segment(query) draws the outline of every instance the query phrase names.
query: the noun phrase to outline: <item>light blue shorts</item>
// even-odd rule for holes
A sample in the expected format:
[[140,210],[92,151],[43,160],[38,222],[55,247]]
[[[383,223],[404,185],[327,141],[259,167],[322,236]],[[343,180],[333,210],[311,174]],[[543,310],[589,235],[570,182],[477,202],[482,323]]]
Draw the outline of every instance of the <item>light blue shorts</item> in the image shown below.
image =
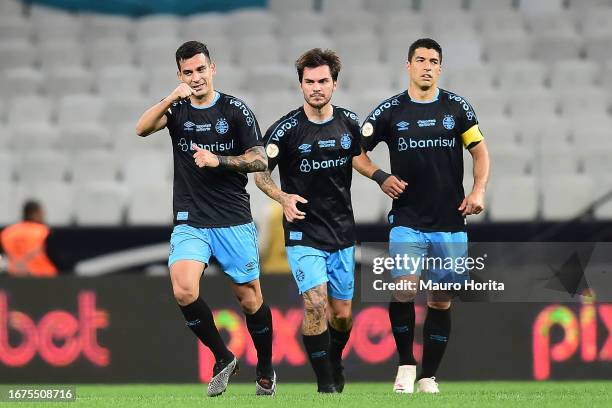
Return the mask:
[[351,300],[353,296],[354,288],[355,250],[354,246],[332,252],[325,251],[307,246],[288,246],[286,248],[289,264],[301,295],[308,290],[327,282],[328,296],[341,300]]
[[423,267],[427,269],[429,279],[436,283],[450,282],[462,282],[470,277],[463,265],[467,256],[468,242],[466,232],[425,232],[402,226],[391,228],[389,240],[389,253],[391,257],[407,257],[409,262],[403,264],[401,269],[394,268],[391,272],[393,278],[409,275],[421,276]]
[[255,224],[251,223],[228,227],[212,228],[198,228],[183,224],[174,227],[170,241],[170,250],[168,262],[168,267],[179,260],[193,260],[208,264],[211,256],[215,257],[221,265],[225,273],[237,284],[246,283],[259,278],[260,270],[257,238]]

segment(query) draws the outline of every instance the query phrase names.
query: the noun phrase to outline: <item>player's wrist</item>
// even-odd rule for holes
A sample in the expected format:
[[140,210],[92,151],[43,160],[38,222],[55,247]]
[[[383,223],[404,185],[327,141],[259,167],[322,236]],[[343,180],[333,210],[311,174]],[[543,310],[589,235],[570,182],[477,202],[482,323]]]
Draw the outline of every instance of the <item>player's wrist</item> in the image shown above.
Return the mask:
[[381,169],[378,169],[372,174],[371,179],[378,183],[376,184],[382,185],[390,176],[391,178],[391,174],[387,173]]

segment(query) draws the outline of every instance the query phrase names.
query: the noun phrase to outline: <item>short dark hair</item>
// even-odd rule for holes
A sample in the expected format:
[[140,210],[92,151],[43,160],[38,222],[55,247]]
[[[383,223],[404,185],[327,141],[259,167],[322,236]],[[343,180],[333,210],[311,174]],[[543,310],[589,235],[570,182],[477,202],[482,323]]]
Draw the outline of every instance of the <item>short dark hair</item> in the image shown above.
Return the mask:
[[340,59],[336,53],[329,49],[323,50],[319,48],[314,48],[304,53],[296,60],[295,65],[298,74],[299,82],[302,83],[304,68],[314,68],[325,65],[329,67],[333,81],[337,81],[338,76],[341,69],[341,63]]
[[412,62],[411,61],[417,48],[421,48],[432,49],[438,52],[441,65],[442,61],[442,49],[439,43],[434,40],[430,38],[421,38],[412,43],[409,48],[408,57],[408,62]]
[[189,41],[182,44],[177,50],[175,55],[177,67],[180,69],[180,61],[188,59],[198,54],[203,53],[206,57],[209,62],[211,61],[209,51],[206,44],[196,41]]
[[23,220],[28,221],[33,219],[35,213],[41,210],[42,208],[41,204],[38,201],[29,199],[25,202],[23,206]]

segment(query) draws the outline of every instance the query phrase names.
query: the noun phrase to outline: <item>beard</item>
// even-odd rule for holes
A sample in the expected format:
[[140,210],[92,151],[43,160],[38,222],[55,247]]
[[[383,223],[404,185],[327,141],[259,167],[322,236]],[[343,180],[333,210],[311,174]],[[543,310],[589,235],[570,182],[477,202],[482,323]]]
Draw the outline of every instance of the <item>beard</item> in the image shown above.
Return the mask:
[[312,107],[316,109],[320,109],[329,103],[331,99],[331,94],[328,99],[323,96],[323,100],[319,102],[314,102],[313,103],[312,98],[305,98],[306,102]]

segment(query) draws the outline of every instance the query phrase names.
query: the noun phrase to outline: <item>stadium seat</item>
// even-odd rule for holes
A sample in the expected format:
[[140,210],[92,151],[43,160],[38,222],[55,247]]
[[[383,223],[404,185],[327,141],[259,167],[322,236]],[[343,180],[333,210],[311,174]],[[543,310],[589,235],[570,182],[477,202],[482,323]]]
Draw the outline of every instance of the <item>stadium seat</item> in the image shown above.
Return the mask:
[[297,89],[294,91],[284,91],[268,92],[259,94],[252,105],[252,109],[257,117],[262,132],[264,132],[277,120],[292,110],[297,108],[303,104],[303,97]]
[[204,13],[187,16],[179,29],[180,37],[186,41],[191,40],[198,40],[203,42],[208,45],[212,45],[208,39],[210,36],[215,37],[223,37],[227,35],[229,14],[225,13],[219,13],[211,12],[209,13]]
[[176,38],[167,37],[164,41],[159,40],[148,42],[144,38],[142,43],[137,43],[135,47],[136,59],[141,68],[145,70],[158,69],[166,68],[170,72],[176,72],[176,68],[175,53],[181,41]]
[[133,31],[135,40],[138,42],[148,41],[154,39],[158,39],[162,40],[168,37],[177,38],[179,35],[179,27],[183,22],[182,18],[172,15],[165,14],[163,15],[153,15],[141,17],[141,18],[134,21],[134,27]]
[[32,34],[32,29],[30,20],[19,16],[9,16],[0,12],[0,38],[3,41],[12,41],[16,40],[20,42],[26,42],[30,41]]
[[311,12],[314,10],[314,4],[313,0],[268,0],[268,8],[271,12],[284,15],[289,15],[300,12],[304,11]]
[[165,226],[172,225],[173,210],[172,205],[172,185],[168,182],[148,185],[136,186],[130,190],[130,194],[127,205],[127,223],[130,225],[148,225],[146,226],[156,225]]
[[583,116],[586,112],[590,116],[600,115],[603,116],[608,115],[610,103],[610,97],[609,93],[599,87],[583,88],[578,87],[573,89],[568,87],[558,93],[557,96],[562,113],[569,118],[576,116]]
[[593,181],[589,178],[585,176],[564,176],[547,180],[542,186],[543,198],[542,215],[545,220],[561,220],[573,218],[581,214],[591,203],[595,199]]
[[8,152],[3,149],[0,153],[0,184],[5,183],[12,182],[14,178],[15,174],[15,159],[13,154]]
[[315,35],[320,35],[324,30],[327,25],[327,16],[323,14],[317,13],[310,11],[295,11],[297,12],[292,12],[280,18],[279,28],[281,37],[286,40],[292,37]]
[[536,152],[531,149],[527,149],[516,143],[514,146],[506,146],[502,148],[490,149],[492,167],[496,174],[506,176],[519,176],[527,174],[532,174],[534,171]]
[[72,66],[60,67],[58,66],[53,68],[48,68],[45,80],[43,84],[44,90],[50,98],[58,98],[69,95],[78,94],[86,94],[92,92],[93,88],[93,82],[95,75],[81,66]]
[[126,43],[132,35],[135,24],[133,19],[127,16],[92,13],[90,14],[84,13],[80,15],[83,20],[83,26],[87,28],[82,32],[82,38],[86,43],[105,42],[122,42]]
[[554,62],[566,60],[573,60],[579,58],[581,54],[583,43],[582,38],[573,32],[572,34],[548,34],[536,37],[534,40],[533,52],[533,56],[537,59],[544,62]]
[[61,18],[55,17],[50,19],[48,18],[42,19],[32,26],[33,37],[39,42],[49,44],[53,42],[59,43],[67,41],[72,41],[76,38],[80,38],[81,34],[85,29],[80,18],[64,13]]
[[508,98],[507,94],[490,87],[488,88],[479,88],[475,87],[471,88],[464,88],[465,92],[461,90],[461,87],[456,88],[451,84],[450,90],[454,92],[455,90],[461,96],[465,98],[472,106],[479,120],[486,120],[497,118],[504,118],[507,114],[507,108]]
[[417,8],[420,12],[425,13],[431,15],[438,15],[442,11],[448,14],[454,14],[459,13],[463,11],[463,0],[416,0]]
[[500,173],[496,181],[490,184],[490,192],[491,199],[488,205],[487,211],[490,220],[498,222],[525,221],[530,221],[536,218],[538,213],[539,203],[538,191],[536,178],[532,176],[505,176]]
[[446,79],[446,84],[452,92],[456,92],[460,95],[465,96],[475,92],[488,91],[493,87],[495,80],[495,70],[490,66],[486,64],[480,64],[480,65],[465,69],[454,69],[449,66],[449,72],[444,71],[443,75]]
[[60,134],[57,128],[45,122],[31,123],[22,122],[12,126],[11,129],[12,136],[8,145],[17,151],[22,152],[48,148],[54,148],[59,146]]
[[[4,197],[0,202],[0,226],[8,225],[20,221],[22,218],[20,204],[21,204],[18,196],[19,184],[0,180],[0,197]],[[0,167],[5,167],[1,163]]]
[[576,34],[577,29],[573,14],[566,11],[553,14],[537,15],[527,19],[527,24],[531,34],[537,37],[542,36],[567,35]]
[[234,61],[238,64],[244,66],[248,66],[261,62],[261,50],[266,50],[266,63],[277,63],[281,61],[281,46],[278,39],[274,36],[267,34],[268,35],[249,36],[238,42],[235,48]]
[[383,8],[378,0],[366,0],[365,5],[365,9],[373,13],[382,13],[381,18],[382,16],[383,21],[385,17],[393,15],[397,13],[401,13],[406,12],[416,13],[416,10],[414,8],[413,2],[409,0],[385,0]]
[[446,15],[442,15],[436,18],[435,23],[431,23],[429,27],[433,34],[435,39],[440,43],[444,51],[452,49],[446,44],[450,41],[456,41],[460,39],[473,39],[476,41],[480,42],[480,38],[476,37],[476,24],[473,15],[464,11]]
[[463,69],[468,69],[472,67],[479,67],[482,65],[483,53],[483,48],[480,42],[477,38],[461,38],[453,39],[441,37],[440,39],[440,43],[443,48],[443,66],[448,66],[458,70]]
[[110,67],[128,65],[133,65],[136,58],[135,51],[132,47],[131,43],[126,40],[115,39],[103,40],[98,39],[98,40],[92,42],[86,51],[86,58],[87,64],[93,72],[97,72],[106,67]]
[[[240,95],[245,87],[251,80],[248,76],[246,69],[240,67],[232,64],[227,63],[217,64],[217,72],[213,79],[215,89],[221,92],[232,95]],[[258,66],[255,65],[254,68]]]
[[107,97],[105,100],[104,108],[101,116],[103,123],[110,124],[126,122],[134,122],[134,127],[137,120],[145,111],[147,109],[155,103],[155,101],[138,95],[130,94],[131,95],[126,95]]
[[[251,37],[270,36],[274,36],[277,31],[277,16],[263,9],[245,9],[233,12],[228,17],[228,26],[232,28],[228,32],[229,36],[238,42]],[[256,50],[266,50],[265,44]]]
[[612,121],[608,117],[604,117],[605,120],[600,121],[598,120],[581,123],[581,121],[575,121],[571,123],[571,138],[576,145],[580,146],[581,149],[595,151],[599,148],[603,149],[603,151],[608,151],[608,148],[612,146],[612,138],[610,134],[610,129],[612,129]]
[[148,79],[145,83],[146,93],[147,97],[150,101],[150,106],[169,95],[180,83],[177,77],[177,67],[175,63],[174,68],[164,67],[160,68],[154,67],[150,70]]
[[25,5],[21,1],[17,0],[3,0],[0,4],[0,14],[4,16],[11,17],[17,17],[23,15]]
[[116,183],[89,183],[80,186],[76,184],[74,205],[75,211],[75,218],[78,225],[83,226],[114,226],[119,225],[123,222],[125,207],[125,203],[127,199],[127,190],[123,185]]
[[24,151],[17,163],[18,178],[21,183],[28,184],[33,184],[47,182],[58,182],[65,181],[69,164],[69,160],[67,155],[56,150],[50,150],[37,149]]
[[549,179],[562,176],[573,176],[578,174],[581,166],[581,159],[575,150],[568,147],[564,149],[561,145],[556,145],[548,144],[546,150],[542,150],[540,154],[539,169],[539,173],[544,183],[548,182]]
[[43,81],[43,76],[41,71],[28,67],[23,67],[21,68],[13,68],[4,70],[4,74],[1,79],[0,84],[0,91],[3,98],[7,98],[11,97],[20,96],[36,95],[40,93]]
[[483,116],[479,122],[479,126],[491,152],[498,150],[513,149],[519,142],[517,124],[513,121],[505,117]]
[[468,7],[471,12],[475,13],[492,12],[505,11],[509,11],[513,9],[513,0],[468,0]]
[[85,65],[85,54],[82,48],[76,39],[68,40],[67,39],[62,41],[38,44],[37,53],[37,63],[45,70],[47,70],[58,67],[83,66]]
[[97,75],[97,80],[96,89],[99,94],[108,97],[133,96],[137,97],[141,95],[143,90],[143,83],[146,79],[142,74],[142,70],[131,65],[118,66],[102,68]]
[[[549,80],[551,88],[556,92],[562,91],[563,89],[567,88],[570,83],[572,87],[579,88],[589,88],[595,85],[595,81],[599,78],[601,69],[600,65],[592,61],[581,59],[568,60],[553,64],[551,68],[550,76]],[[575,74],[580,71],[580,75]]]
[[14,97],[9,105],[7,105],[8,115],[7,120],[8,124],[13,125],[30,124],[34,125],[42,123],[45,124],[49,124],[52,120],[53,116],[54,106],[50,99],[40,96],[26,96]]
[[365,62],[357,66],[347,66],[341,73],[340,86],[359,91],[367,87],[370,88],[389,90],[393,88],[392,78],[388,65],[375,62],[369,63]]
[[364,63],[367,61],[372,62],[376,62],[381,58],[377,53],[380,48],[380,45],[377,37],[370,33],[336,36],[334,39],[336,46],[336,51],[344,64],[355,64]]
[[172,155],[170,151],[162,152],[155,151],[143,148],[142,150],[130,152],[124,158],[126,159],[122,169],[123,179],[127,187],[131,188],[136,186],[149,184],[153,179],[158,183],[167,182],[171,180],[172,170]]
[[576,10],[587,9],[585,10],[612,8],[612,2],[609,0],[569,0],[568,5],[570,9],[578,9]]
[[293,67],[288,64],[255,64],[252,68],[247,71],[247,78],[244,84],[244,89],[249,92],[256,93],[260,93],[282,91],[297,91],[298,83],[297,76]]
[[519,11],[524,14],[528,16],[534,16],[550,14],[557,14],[564,9],[564,0],[540,0],[536,1],[528,0],[519,0]]
[[578,25],[583,35],[590,37],[601,35],[612,35],[612,28],[609,23],[612,18],[612,7],[606,8],[583,8],[577,9],[580,11],[576,17],[578,21]]
[[353,211],[356,222],[361,223],[379,223],[384,221],[386,216],[385,212],[387,201],[392,201],[389,197],[385,195],[375,183],[361,175],[355,174],[352,182],[351,191]]
[[515,90],[510,91],[509,106],[509,113],[513,118],[530,116],[534,113],[543,116],[555,117],[557,111],[557,101],[554,95],[550,92],[539,90],[533,90],[520,88]]
[[115,153],[98,149],[82,149],[75,152],[72,158],[70,173],[72,182],[76,184],[84,184],[94,182],[109,182],[116,181],[118,176],[118,159]]
[[316,34],[312,35],[303,35],[290,38],[283,43],[283,62],[293,64],[298,57],[308,50],[314,48],[330,49],[335,50],[335,43],[330,37],[322,34]]
[[78,123],[95,123],[99,122],[103,111],[104,103],[101,98],[89,95],[71,95],[60,98],[58,114],[58,123],[61,125],[70,125]]
[[349,12],[355,11],[358,12],[365,10],[367,0],[322,0],[321,5],[322,14],[331,15],[341,14],[348,11]]
[[372,15],[371,13],[350,8],[344,7],[342,11],[329,16],[327,29],[333,37],[340,36],[344,36],[352,34],[366,34],[374,33],[376,25],[376,16]]
[[[505,91],[513,89],[519,84],[524,88],[528,88],[534,90],[543,89],[545,82],[547,71],[546,66],[542,63],[534,61],[525,60],[523,61],[515,61],[511,64],[504,64],[499,66],[498,77],[500,88]],[[524,75],[527,71],[530,75]]]
[[33,46],[26,40],[6,40],[2,39],[0,42],[0,70],[11,68],[25,68],[32,67],[34,64],[36,56],[36,52],[34,52]]
[[513,10],[492,10],[476,14],[475,18],[477,27],[481,30],[484,39],[493,38],[510,38],[521,35],[526,33],[526,23],[524,17],[519,13]]
[[111,137],[107,128],[95,123],[76,123],[74,124],[64,124],[59,126],[60,130],[59,146],[66,152],[70,152],[79,150],[96,148],[101,149],[110,149],[111,145]]
[[34,199],[40,202],[44,206],[46,222],[52,227],[69,226],[73,220],[73,206],[75,201],[74,188],[72,184],[63,181],[45,182],[40,182],[34,179],[32,183],[20,184],[17,194],[20,208],[27,199]]
[[599,62],[604,62],[608,60],[612,59],[612,48],[608,46],[612,41],[612,32],[605,34],[599,34],[587,35],[584,40],[586,56],[590,59]]
[[532,45],[530,42],[530,38],[526,33],[520,34],[516,34],[500,36],[484,36],[483,42],[485,59],[491,64],[510,64],[517,67],[521,66],[516,61],[526,61],[531,59],[532,51]]
[[612,160],[609,159],[612,157],[612,146],[608,141],[607,144],[598,145],[583,149],[580,151],[585,175],[593,179],[597,178],[600,175],[608,175],[612,174]]

